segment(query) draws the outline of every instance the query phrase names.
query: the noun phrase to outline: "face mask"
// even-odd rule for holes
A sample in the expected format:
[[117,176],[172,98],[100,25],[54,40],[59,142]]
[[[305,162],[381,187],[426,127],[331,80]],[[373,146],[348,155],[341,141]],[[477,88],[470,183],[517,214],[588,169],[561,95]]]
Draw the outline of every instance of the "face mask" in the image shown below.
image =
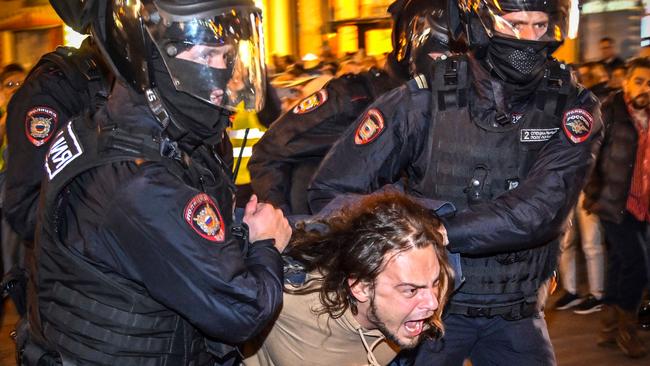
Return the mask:
[[216,105],[224,105],[227,95],[226,90],[232,75],[232,69],[220,69],[209,67],[190,61],[179,59],[168,60],[170,70],[175,70],[175,72],[184,74],[183,80],[202,80],[203,82],[188,86],[180,86],[179,89],[189,91],[197,97]]
[[186,93],[178,91],[175,88],[164,64],[159,58],[154,61],[154,68],[156,84],[167,109],[174,119],[189,131],[201,139],[207,140],[212,139],[221,134],[223,130],[227,127],[228,118],[222,116],[224,111],[215,105],[200,100]]
[[487,50],[487,58],[493,69],[504,81],[518,84],[530,82],[538,77],[543,71],[548,58],[548,44],[545,42],[521,40],[517,40],[494,36],[489,43]]

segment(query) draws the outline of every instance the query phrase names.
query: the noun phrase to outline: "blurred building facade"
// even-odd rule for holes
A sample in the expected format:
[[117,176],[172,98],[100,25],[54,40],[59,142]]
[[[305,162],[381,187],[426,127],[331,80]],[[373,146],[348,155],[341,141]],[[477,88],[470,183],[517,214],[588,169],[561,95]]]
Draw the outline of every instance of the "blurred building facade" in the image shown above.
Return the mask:
[[43,53],[51,51],[58,45],[63,43],[64,35],[62,23],[47,0],[0,0],[0,66],[15,62],[27,67],[33,66]]
[[[580,58],[576,61],[595,61],[601,58],[597,45],[599,40],[604,37],[610,37],[615,41],[617,50],[621,58],[626,59],[639,55],[639,50],[643,43],[648,47],[650,32],[650,0],[612,0],[608,1],[602,0],[587,0],[582,3],[579,39]],[[646,40],[642,41],[644,36]]]

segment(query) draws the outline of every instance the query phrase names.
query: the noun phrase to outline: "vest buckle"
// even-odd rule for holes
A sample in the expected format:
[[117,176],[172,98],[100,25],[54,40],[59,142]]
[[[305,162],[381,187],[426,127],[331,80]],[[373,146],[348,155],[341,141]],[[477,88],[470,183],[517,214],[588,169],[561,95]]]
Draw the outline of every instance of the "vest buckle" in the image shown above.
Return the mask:
[[444,76],[445,85],[457,85],[458,83],[458,61],[456,60],[451,60],[451,61],[447,63],[447,67],[445,71]]

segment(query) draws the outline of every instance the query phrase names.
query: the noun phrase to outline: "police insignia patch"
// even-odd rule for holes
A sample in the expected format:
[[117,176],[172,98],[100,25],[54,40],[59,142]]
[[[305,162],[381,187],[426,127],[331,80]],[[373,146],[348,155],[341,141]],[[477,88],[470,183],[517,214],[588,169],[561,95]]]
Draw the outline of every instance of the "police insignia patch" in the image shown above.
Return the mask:
[[52,136],[58,122],[58,114],[49,107],[39,106],[33,108],[27,112],[25,121],[26,135],[29,141],[34,145],[38,147],[44,145]]
[[186,206],[184,212],[184,219],[201,237],[214,242],[222,242],[225,238],[225,226],[221,215],[216,205],[210,197],[204,193],[200,193],[192,198]]
[[564,113],[562,127],[569,140],[575,143],[580,143],[586,140],[590,135],[593,124],[593,116],[586,110],[578,108],[579,109],[572,109]]
[[295,106],[292,110],[294,114],[304,114],[312,111],[316,109],[321,105],[325,103],[328,99],[328,92],[324,89],[322,89],[317,92],[299,102],[299,104]]
[[365,145],[375,140],[385,128],[383,116],[379,110],[374,107],[366,112],[366,114],[357,128],[354,136],[356,145]]

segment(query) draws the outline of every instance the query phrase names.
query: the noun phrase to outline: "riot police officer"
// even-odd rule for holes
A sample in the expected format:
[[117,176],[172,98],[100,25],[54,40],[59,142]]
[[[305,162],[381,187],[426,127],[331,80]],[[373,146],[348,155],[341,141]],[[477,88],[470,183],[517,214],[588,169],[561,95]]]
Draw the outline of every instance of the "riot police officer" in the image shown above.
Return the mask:
[[[113,79],[109,69],[104,64],[92,37],[87,37],[79,49],[71,47],[58,47],[56,51],[44,55],[30,72],[23,85],[18,91],[8,106],[7,129],[9,162],[7,169],[4,208],[5,216],[12,228],[24,240],[33,241],[39,190],[43,174],[43,160],[52,138],[69,119],[85,111],[92,113],[98,105],[104,102]],[[85,34],[89,33],[90,22],[101,11],[96,0],[77,1],[51,0],[50,4],[65,23],[76,31]]]
[[556,264],[558,240],[568,213],[575,204],[602,138],[602,125],[598,100],[588,91],[573,82],[565,65],[550,57],[567,34],[571,8],[566,0],[510,0],[495,2],[480,0],[451,2],[455,24],[464,25],[472,52],[437,61],[431,70],[429,88],[412,81],[378,99],[337,143],[323,161],[309,189],[310,205],[315,211],[340,192],[369,192],[385,182],[395,181],[406,173],[406,189],[411,195],[450,201],[457,207],[456,215],[443,219],[451,253],[460,253],[464,282],[450,300],[443,342],[432,341],[422,345],[416,361],[417,365],[462,365],[464,358],[471,358],[472,364],[537,365],[556,364],[543,315],[544,287]]
[[21,329],[19,347],[22,364],[163,365],[221,365],[238,363],[235,345],[253,336],[271,320],[282,301],[282,262],[280,253],[292,232],[280,210],[251,198],[246,207],[242,225],[233,225],[233,196],[231,174],[213,147],[222,137],[232,111],[238,108],[259,110],[263,105],[264,74],[261,13],[250,0],[152,0],[131,2],[110,1],[105,24],[97,20],[92,29],[104,56],[118,77],[104,106],[90,119],[84,116],[70,120],[53,139],[45,161],[47,175],[42,188],[35,253],[29,267],[28,333]]
[[262,199],[282,208],[285,213],[298,214],[309,214],[306,195],[307,185],[320,162],[339,136],[348,128],[367,106],[384,93],[398,86],[415,74],[415,67],[424,68],[434,57],[449,53],[451,47],[456,51],[463,46],[461,42],[450,42],[446,22],[444,0],[396,0],[388,9],[394,19],[392,34],[393,51],[389,54],[385,70],[373,69],[357,74],[347,74],[332,80],[322,89],[303,100],[277,120],[254,147],[252,156],[248,165],[254,192]]

